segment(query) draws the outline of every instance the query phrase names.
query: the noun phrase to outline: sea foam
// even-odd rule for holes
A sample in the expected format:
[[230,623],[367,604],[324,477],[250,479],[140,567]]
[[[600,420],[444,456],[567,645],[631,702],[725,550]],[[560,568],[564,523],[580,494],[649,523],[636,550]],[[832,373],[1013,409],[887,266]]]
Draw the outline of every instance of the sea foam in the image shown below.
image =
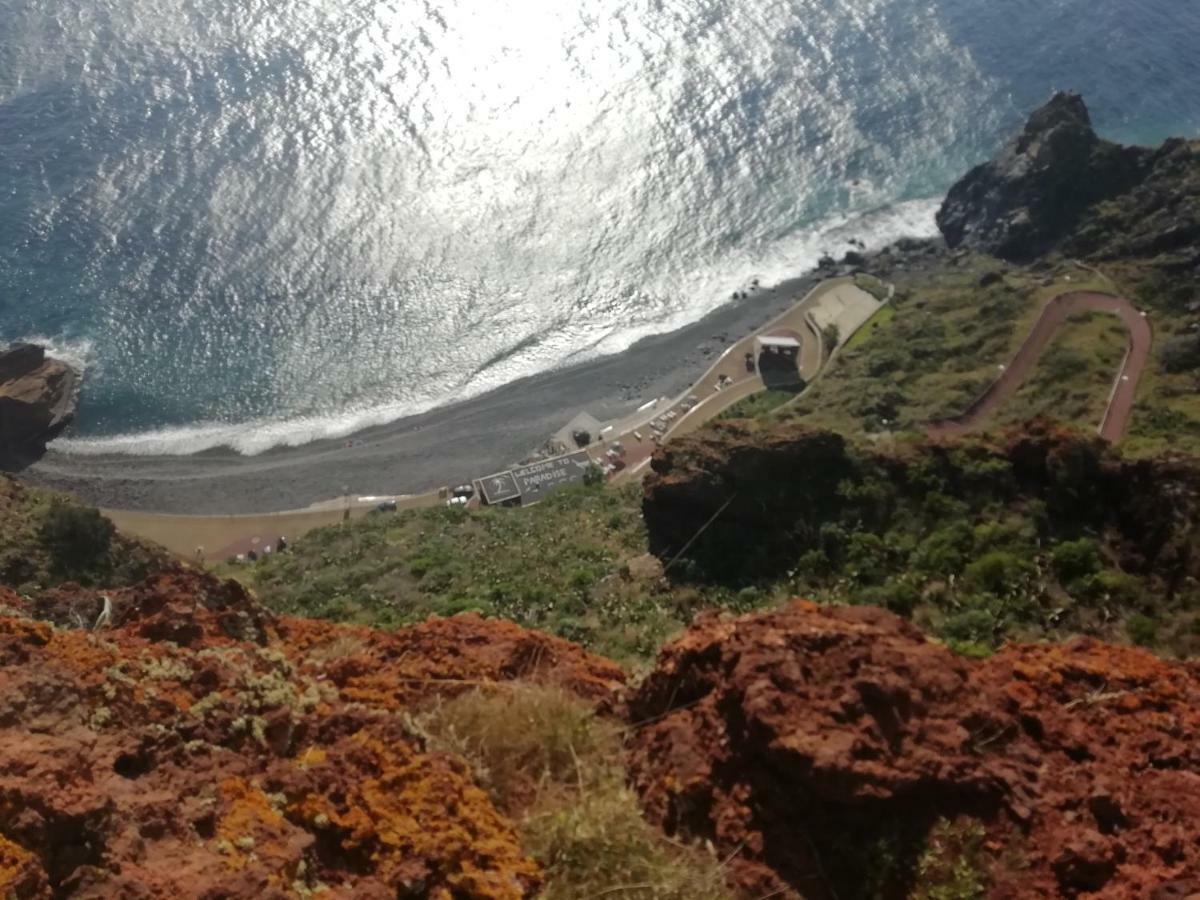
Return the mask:
[[[831,217],[815,228],[781,241],[760,254],[745,253],[728,260],[723,270],[697,274],[696,283],[709,299],[688,312],[647,326],[617,331],[591,347],[556,360],[538,360],[536,354],[506,361],[508,365],[480,373],[467,388],[452,399],[465,400],[509,382],[547,370],[621,352],[643,338],[681,328],[723,304],[734,290],[743,289],[754,279],[767,286],[812,270],[824,253],[840,255],[851,249],[850,240],[860,241],[867,251],[878,250],[902,237],[931,237],[937,234],[934,216],[940,200],[926,199],[899,203],[854,215],[846,214]],[[259,419],[242,423],[203,422],[192,425],[95,438],[62,438],[55,442],[54,450],[77,455],[183,456],[223,447],[251,457],[277,447],[294,447],[320,440],[343,439],[363,429],[388,423],[444,405],[434,400],[424,403],[394,403],[289,419]],[[77,344],[78,358],[86,362],[89,348]]]

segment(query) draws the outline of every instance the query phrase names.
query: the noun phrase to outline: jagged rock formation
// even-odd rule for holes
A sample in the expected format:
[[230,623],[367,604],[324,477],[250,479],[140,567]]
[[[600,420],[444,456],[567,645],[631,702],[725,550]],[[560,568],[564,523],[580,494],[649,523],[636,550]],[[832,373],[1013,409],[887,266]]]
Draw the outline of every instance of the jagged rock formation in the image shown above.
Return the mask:
[[993,160],[976,167],[952,187],[936,217],[938,225],[950,247],[966,246],[1012,260],[1029,260],[1055,248],[1090,256],[1151,257],[1168,251],[1184,266],[1200,263],[1200,151],[1197,144],[1181,140],[1169,141],[1157,150],[1117,145],[1097,137],[1082,97],[1073,93],[1057,93],[1029,118],[1021,134],[1012,139]]
[[674,836],[712,840],[727,864],[740,896],[807,898],[907,896],[914,861],[932,824],[939,819],[983,822],[981,876],[992,898],[1185,897],[1198,886],[1188,881],[1200,868],[1200,667],[1163,661],[1143,651],[1080,640],[1064,645],[1011,646],[981,663],[959,658],[895,616],[877,609],[825,607],[799,601],[783,609],[728,620],[709,614],[661,653],[656,668],[629,700],[631,775],[649,817]]
[[[427,752],[408,717],[420,702],[487,682],[547,676],[599,701],[610,697],[624,679],[621,669],[564,641],[472,615],[432,622],[393,633],[271,616],[235,584],[183,570],[161,574],[136,587],[104,594],[66,587],[33,602],[0,588],[0,896],[23,898],[201,897],[274,898],[305,896],[324,885],[323,897],[521,898],[533,895],[540,881],[539,867],[522,851],[511,823],[497,812],[461,760]],[[110,627],[95,631],[78,628],[100,620],[108,600]]]
[[44,348],[28,344],[18,344],[0,354],[0,466],[10,467],[25,464],[45,452],[46,443],[60,434],[73,418],[81,384],[79,373],[65,363],[46,357]]

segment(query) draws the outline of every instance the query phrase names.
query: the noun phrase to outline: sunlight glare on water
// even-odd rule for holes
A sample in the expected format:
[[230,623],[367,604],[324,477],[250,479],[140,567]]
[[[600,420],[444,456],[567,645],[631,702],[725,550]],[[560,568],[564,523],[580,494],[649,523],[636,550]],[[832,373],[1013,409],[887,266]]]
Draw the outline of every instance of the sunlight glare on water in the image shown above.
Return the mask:
[[[0,0],[0,340],[40,336],[87,357],[89,386],[70,452],[182,453],[225,444],[247,452],[329,436],[452,401],[545,369],[622,349],[641,336],[694,321],[756,277],[767,283],[796,274],[856,236],[876,246],[905,234],[930,235],[938,197],[1054,87],[1076,87],[1099,99],[1092,110],[1126,139],[1158,139],[1200,121],[1200,100],[1182,90],[1142,91],[1131,73],[1173,63],[1197,75],[1182,51],[1199,15],[1153,0],[1130,25],[1114,0],[1019,0],[1004,13],[980,0],[803,0],[755,4],[716,0],[254,0]],[[1124,36],[1127,69],[1114,72],[1048,29],[1070,14],[1076,26]]]

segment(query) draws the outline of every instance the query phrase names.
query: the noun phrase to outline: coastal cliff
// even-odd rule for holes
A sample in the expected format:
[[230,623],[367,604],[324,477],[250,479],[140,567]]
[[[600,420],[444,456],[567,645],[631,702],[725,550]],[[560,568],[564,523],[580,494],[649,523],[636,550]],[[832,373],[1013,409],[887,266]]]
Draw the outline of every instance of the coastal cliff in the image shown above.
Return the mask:
[[1101,258],[1152,257],[1167,254],[1171,265],[1186,268],[1200,263],[1200,144],[1176,138],[1155,149],[1123,146],[1098,138],[1083,99],[1076,93],[1059,93],[1031,115],[1022,130],[993,159],[973,169],[952,187],[937,215],[937,224],[950,248],[966,247],[1016,261],[1029,261],[1052,250]]
[[45,452],[46,444],[60,434],[73,420],[81,386],[81,374],[65,362],[46,357],[45,348],[29,344],[17,344],[0,354],[0,468],[25,465]]

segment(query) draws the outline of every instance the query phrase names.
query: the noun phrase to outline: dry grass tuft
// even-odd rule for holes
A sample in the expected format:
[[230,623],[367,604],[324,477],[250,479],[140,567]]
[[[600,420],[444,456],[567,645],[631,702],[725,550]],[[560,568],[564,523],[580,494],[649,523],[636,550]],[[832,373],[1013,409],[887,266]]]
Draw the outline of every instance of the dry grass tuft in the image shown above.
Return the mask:
[[643,819],[635,794],[626,786],[620,727],[596,715],[586,703],[558,686],[517,682],[469,693],[438,705],[421,719],[432,749],[459,755],[470,761],[478,780],[498,806],[517,821],[525,848],[545,867],[547,881],[541,896],[547,900],[579,900],[602,897],[641,900],[729,900],[719,862],[703,852],[673,844]]

